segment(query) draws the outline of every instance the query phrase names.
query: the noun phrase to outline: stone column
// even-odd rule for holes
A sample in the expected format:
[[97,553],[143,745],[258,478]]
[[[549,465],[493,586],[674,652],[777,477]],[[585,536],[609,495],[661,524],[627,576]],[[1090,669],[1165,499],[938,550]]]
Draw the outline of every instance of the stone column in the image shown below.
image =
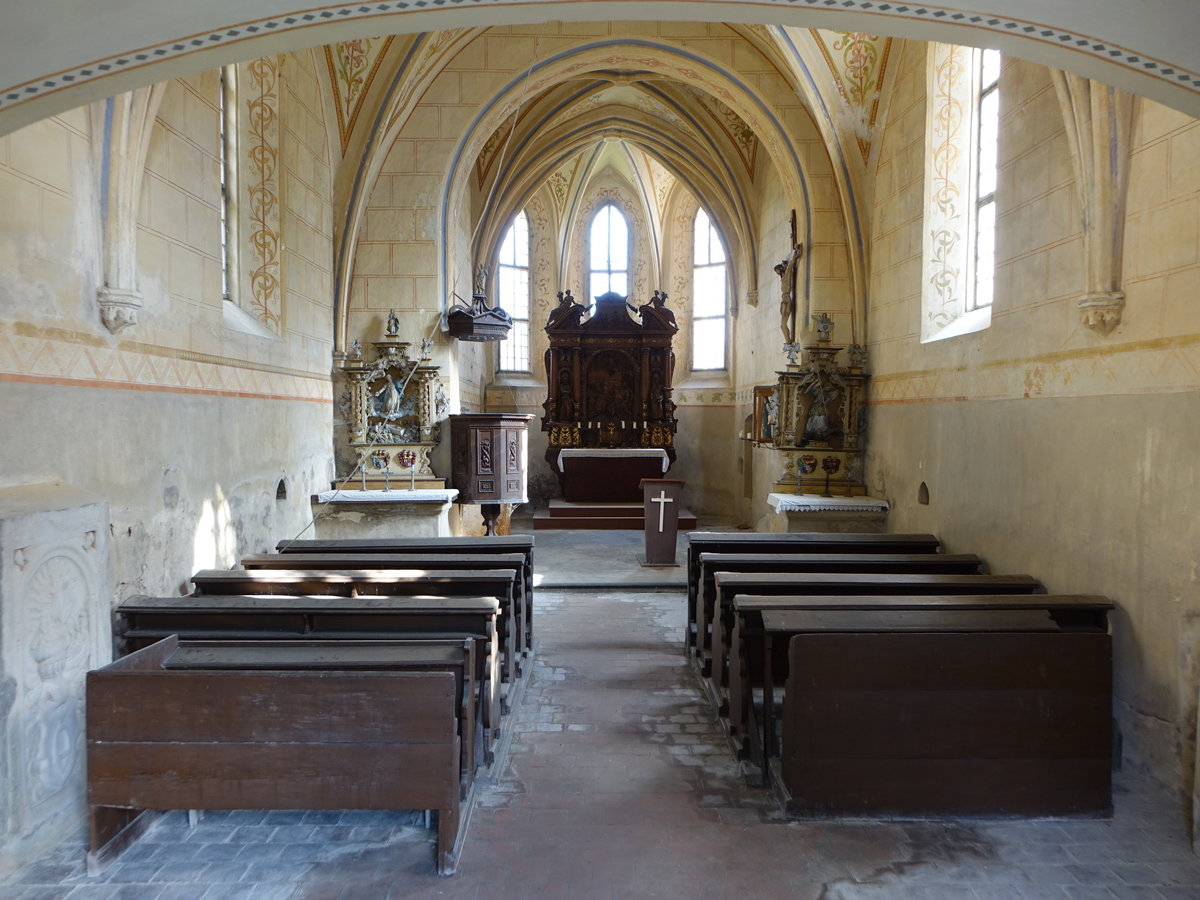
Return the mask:
[[1106,336],[1120,323],[1124,305],[1122,259],[1134,96],[1075,74],[1052,69],[1051,73],[1063,114],[1076,178],[1084,241],[1086,292],[1078,301],[1082,322]]

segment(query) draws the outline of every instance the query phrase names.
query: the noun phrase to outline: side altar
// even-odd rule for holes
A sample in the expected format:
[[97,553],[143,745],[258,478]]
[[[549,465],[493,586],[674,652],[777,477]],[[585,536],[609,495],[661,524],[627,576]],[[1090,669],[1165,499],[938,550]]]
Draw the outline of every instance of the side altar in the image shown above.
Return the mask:
[[552,310],[545,328],[550,343],[545,355],[547,392],[541,429],[549,435],[545,458],[558,479],[565,499],[570,502],[641,502],[641,478],[662,478],[675,459],[676,407],[671,398],[675,358],[671,341],[678,328],[664,292],[655,291],[650,302],[637,308],[613,291],[597,297],[594,306],[584,306],[567,291],[558,293],[558,306]]
[[348,443],[354,455],[355,471],[341,477],[354,483],[343,486],[365,490],[377,489],[444,490],[447,482],[432,472],[429,456],[440,440],[440,423],[448,404],[439,376],[439,368],[426,357],[423,345],[421,358],[414,361],[408,355],[409,342],[399,340],[393,313],[384,340],[371,342],[374,359],[365,359],[362,347],[356,339],[342,367],[349,387]]

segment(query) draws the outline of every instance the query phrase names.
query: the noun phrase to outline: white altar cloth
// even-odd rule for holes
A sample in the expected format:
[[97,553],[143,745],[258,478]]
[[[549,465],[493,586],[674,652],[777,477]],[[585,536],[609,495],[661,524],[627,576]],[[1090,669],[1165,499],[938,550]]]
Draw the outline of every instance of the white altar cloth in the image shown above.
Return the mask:
[[670,464],[669,458],[665,450],[660,448],[563,448],[559,453],[557,464],[560,472],[565,472],[564,461],[570,458],[617,458],[656,457],[661,458],[662,472],[666,473]]
[[832,533],[863,532],[881,533],[885,531],[889,503],[884,499],[866,496],[847,497],[843,496],[825,497],[815,494],[769,493],[768,504],[773,512],[768,515],[765,530],[776,532],[809,532]]

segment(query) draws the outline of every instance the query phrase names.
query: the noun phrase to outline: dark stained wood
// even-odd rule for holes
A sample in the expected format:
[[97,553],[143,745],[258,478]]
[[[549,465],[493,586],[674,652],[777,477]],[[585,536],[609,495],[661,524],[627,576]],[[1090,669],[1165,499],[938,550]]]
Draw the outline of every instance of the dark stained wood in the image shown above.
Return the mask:
[[435,571],[428,569],[360,569],[326,570],[306,569],[230,570],[206,569],[191,576],[196,595],[303,595],[322,596],[407,595],[428,594],[452,597],[491,596],[500,602],[498,626],[502,683],[509,684],[516,679],[516,633],[518,628],[515,596],[517,573],[510,569],[452,569]]
[[493,597],[366,596],[356,597],[193,595],[178,597],[134,597],[123,602],[116,611],[115,635],[118,655],[128,654],[175,634],[189,640],[318,640],[443,639],[470,637],[474,642],[475,681],[479,686],[482,724],[491,732],[486,741],[485,757],[499,736],[501,714],[499,660],[495,639],[499,602]]
[[1106,633],[1077,631],[1046,634],[802,633],[790,639],[790,672],[784,697],[782,774],[792,812],[807,816],[848,815],[1105,815],[1111,812],[1111,639]]
[[714,616],[715,585],[713,576],[718,572],[765,573],[769,572],[858,573],[980,574],[983,561],[974,554],[909,553],[718,553],[705,551],[698,554],[700,588],[696,611],[696,632],[704,641],[698,640],[696,650],[703,676],[711,673],[710,653],[716,631],[724,623]]
[[[1049,617],[1056,629],[1107,632],[1107,611],[1113,608],[1112,600],[1096,595],[972,595],[968,594],[937,596],[875,594],[856,596],[771,596],[737,595],[732,600],[732,632],[726,668],[729,678],[727,695],[728,729],[735,742],[745,752],[750,752],[745,742],[758,740],[751,719],[753,690],[770,679],[779,685],[788,677],[786,642],[790,635],[785,631],[774,634],[773,648],[766,647],[767,631],[764,617],[777,612],[869,611],[878,616],[894,615],[901,611],[1035,611]],[[777,617],[772,621],[782,629],[789,620]]]
[[459,570],[494,569],[512,569],[517,575],[514,581],[515,617],[518,623],[515,632],[517,659],[530,654],[532,599],[527,589],[526,579],[527,555],[517,552],[501,553],[466,552],[462,553],[425,552],[371,553],[311,553],[292,552],[286,553],[248,555],[240,561],[245,570],[277,569],[352,570],[370,569]]
[[534,593],[533,574],[534,537],[530,535],[504,535],[483,537],[426,537],[302,540],[281,541],[275,548],[280,553],[409,553],[436,554],[480,553],[491,554],[522,553],[525,558],[523,573],[527,616],[525,620],[526,635],[524,645],[530,651],[533,646],[533,625],[532,614]]
[[734,595],[848,595],[871,594],[911,595],[966,594],[1024,594],[1044,592],[1040,582],[1028,575],[939,574],[889,573],[767,572],[763,573],[716,572],[714,576],[714,618],[711,628],[711,655],[710,678],[718,696],[729,683],[728,663],[730,652],[729,641],[732,630],[731,603]]
[[88,802],[93,808],[158,809],[433,809],[439,814],[438,870],[447,873],[454,870],[460,811],[460,749],[456,680],[453,672],[345,671],[317,662],[311,670],[264,671],[167,669],[160,665],[180,644],[169,638],[143,651],[136,660],[121,660],[87,675]]
[[907,554],[940,552],[940,541],[932,534],[823,533],[703,532],[695,531],[687,533],[688,626],[685,632],[685,646],[691,652],[697,652],[696,612],[700,583],[699,554],[706,552],[737,553],[896,553]]

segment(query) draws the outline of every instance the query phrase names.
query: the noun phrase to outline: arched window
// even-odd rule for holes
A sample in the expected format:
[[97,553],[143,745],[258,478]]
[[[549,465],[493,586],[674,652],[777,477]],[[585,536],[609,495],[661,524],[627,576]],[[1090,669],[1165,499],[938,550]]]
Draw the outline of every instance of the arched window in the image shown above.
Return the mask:
[[499,344],[499,371],[526,372],[530,370],[529,359],[529,230],[527,216],[522,209],[504,235],[498,254],[497,289],[496,303],[513,317],[513,325],[508,337]]
[[931,43],[929,61],[926,178],[922,342],[978,331],[990,325],[994,275],[995,197],[998,169],[1000,51]]
[[622,212],[612,203],[606,203],[597,212],[592,221],[589,233],[589,298],[593,299],[612,290],[624,296],[628,296],[629,244],[629,226]]
[[718,370],[726,368],[727,324],[727,278],[725,249],[719,233],[703,208],[697,211],[694,226],[694,243],[692,343],[692,370]]

